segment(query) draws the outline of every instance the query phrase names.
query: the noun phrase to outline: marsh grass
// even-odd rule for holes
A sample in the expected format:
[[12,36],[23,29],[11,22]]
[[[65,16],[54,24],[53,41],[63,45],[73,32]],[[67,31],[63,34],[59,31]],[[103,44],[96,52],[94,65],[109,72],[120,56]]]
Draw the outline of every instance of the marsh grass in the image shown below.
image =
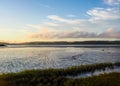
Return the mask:
[[[115,62],[117,63],[101,63],[97,64],[85,65],[69,67],[65,69],[47,69],[41,70],[43,69],[33,70],[28,70],[16,73],[12,73],[4,74],[0,75],[0,85],[2,81],[4,84],[5,82],[9,85],[6,86],[107,86],[105,85],[98,85],[96,84],[100,83],[98,84],[103,83],[101,84],[105,83],[107,84],[109,81],[109,79],[110,78],[111,83],[117,82],[120,81],[120,78],[118,78],[119,75],[120,77],[120,73],[114,73],[97,76],[94,76],[90,78],[89,77],[84,79],[80,78],[82,79],[72,79],[65,77],[69,75],[72,76],[76,76],[76,75],[85,73],[89,72],[93,72],[97,70],[105,70],[106,68],[113,69],[114,67],[118,67],[120,66],[120,62]],[[118,85],[118,83],[115,85],[107,85],[108,86],[119,86],[120,84]],[[95,83],[91,84],[91,80],[95,81]],[[110,77],[107,79],[106,75],[107,76]],[[116,78],[117,78],[119,79],[117,80]],[[105,81],[105,82],[103,81],[104,79]],[[82,85],[79,85],[80,84]],[[94,84],[96,85],[93,85]]]

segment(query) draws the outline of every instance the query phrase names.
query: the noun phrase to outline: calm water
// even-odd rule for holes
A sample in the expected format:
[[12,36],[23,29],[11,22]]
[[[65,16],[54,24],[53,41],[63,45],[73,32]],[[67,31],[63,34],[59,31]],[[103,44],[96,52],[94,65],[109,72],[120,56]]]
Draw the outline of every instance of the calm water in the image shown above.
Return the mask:
[[79,65],[84,64],[89,64],[105,62],[119,62],[120,60],[120,48],[108,47],[110,48],[104,47],[106,48],[91,48],[73,47],[61,47],[63,48],[57,47],[17,47],[15,48],[11,47],[7,48],[8,47],[4,48],[0,48],[0,73],[12,72],[16,72],[28,69],[37,69],[54,68],[63,68],[71,66]]

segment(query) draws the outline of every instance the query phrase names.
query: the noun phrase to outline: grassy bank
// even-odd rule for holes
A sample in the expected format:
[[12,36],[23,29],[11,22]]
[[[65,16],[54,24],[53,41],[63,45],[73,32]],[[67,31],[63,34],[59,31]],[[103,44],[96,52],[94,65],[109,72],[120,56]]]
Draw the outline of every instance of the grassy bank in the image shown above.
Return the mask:
[[116,62],[118,63],[103,63],[88,65],[84,65],[71,67],[64,69],[54,69],[38,70],[28,70],[21,72],[17,73],[13,73],[5,74],[0,75],[0,84],[1,84],[0,86],[120,86],[119,81],[120,83],[120,73],[113,73],[97,76],[95,76],[83,79],[74,79],[66,78],[67,75],[77,75],[83,73],[90,72],[94,72],[96,70],[105,70],[105,68],[109,68],[111,69],[115,67],[113,66],[117,66],[120,67],[120,62]]

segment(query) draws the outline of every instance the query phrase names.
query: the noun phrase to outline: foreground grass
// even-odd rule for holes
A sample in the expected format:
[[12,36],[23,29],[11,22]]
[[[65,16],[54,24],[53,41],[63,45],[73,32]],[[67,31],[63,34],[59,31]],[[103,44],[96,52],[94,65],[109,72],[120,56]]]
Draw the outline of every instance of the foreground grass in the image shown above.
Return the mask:
[[96,70],[105,70],[105,68],[109,68],[111,69],[115,67],[113,66],[118,66],[118,67],[120,66],[120,62],[116,62],[118,63],[103,63],[88,65],[84,65],[71,67],[64,69],[54,69],[38,70],[29,70],[17,73],[13,73],[5,74],[0,75],[0,86],[120,86],[119,81],[120,83],[120,73],[115,73],[105,74],[103,75],[90,77],[82,79],[83,78],[79,79],[74,79],[66,78],[67,75],[76,75],[88,72],[94,72]]

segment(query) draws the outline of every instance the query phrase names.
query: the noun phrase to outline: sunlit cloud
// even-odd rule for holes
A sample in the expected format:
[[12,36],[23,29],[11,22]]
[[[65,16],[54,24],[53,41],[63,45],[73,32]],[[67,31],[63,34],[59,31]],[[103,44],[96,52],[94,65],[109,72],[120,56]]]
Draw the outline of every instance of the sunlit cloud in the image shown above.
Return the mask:
[[[46,17],[50,20],[45,22],[41,25],[46,26],[46,28],[40,28],[40,26],[39,24],[34,26],[35,25],[28,25],[35,28],[39,28],[39,32],[34,33],[29,35],[30,38],[37,39],[61,39],[65,38],[69,39],[74,38],[105,38],[115,38],[120,39],[120,29],[119,31],[120,25],[118,24],[120,20],[120,13],[118,8],[114,7],[110,8],[95,8],[87,11],[87,15],[91,17],[87,19],[77,19],[65,18],[55,15],[49,15]],[[99,30],[103,29],[104,27],[104,31],[99,32]],[[43,30],[44,29],[46,30]]]
[[51,29],[46,27],[42,27],[39,31],[40,32],[33,33],[28,35],[29,38],[32,38],[39,39],[39,38],[44,40],[45,39],[51,39],[55,37],[55,34],[58,34],[54,31],[56,30],[51,30]]
[[[34,3],[34,5],[37,5],[27,10],[24,10],[25,15],[24,17],[22,13],[21,14],[15,17],[13,15],[17,9],[14,11],[15,10],[11,8],[11,14],[7,13],[4,14],[9,14],[9,15],[4,16],[3,20],[1,16],[0,36],[1,35],[0,39],[3,40],[21,40],[26,41],[26,39],[30,40],[37,39],[35,40],[54,39],[59,39],[61,40],[65,38],[71,39],[71,38],[75,39],[82,38],[86,39],[89,38],[93,39],[96,38],[102,39],[103,38],[116,38],[120,39],[120,14],[120,10],[119,6],[120,4],[120,0],[103,0],[99,1],[98,1],[98,3],[100,2],[100,5],[98,5],[102,7],[92,7],[97,5],[91,4],[89,4],[91,8],[89,8],[86,6],[77,6],[80,7],[85,7],[85,9],[79,9],[81,8],[76,9],[73,7],[74,8],[69,11],[68,9],[68,12],[64,11],[64,10],[69,8],[65,7],[62,8],[66,8],[63,10],[55,5],[59,3],[58,2],[54,2],[53,1],[54,5],[49,3]],[[13,17],[16,18],[14,22],[14,24],[12,24]],[[87,1],[86,1],[81,2],[86,4]],[[8,10],[8,6],[5,11],[4,9],[3,12]],[[20,11],[21,13],[23,9],[19,9]],[[9,17],[12,20],[8,21]],[[6,16],[6,20],[4,21],[4,19]],[[26,12],[26,11],[30,11],[31,12]],[[2,23],[4,22],[4,25]],[[6,23],[7,21],[8,23],[8,24]]]
[[51,30],[48,28],[44,28],[42,29],[37,33],[30,34],[29,37],[35,39],[53,39],[68,38],[104,38],[102,37],[107,38],[118,38],[119,40],[120,36],[120,30],[119,30],[115,28],[108,28],[107,30],[100,33],[97,33],[88,31],[84,31],[72,30],[59,32],[52,30]]

